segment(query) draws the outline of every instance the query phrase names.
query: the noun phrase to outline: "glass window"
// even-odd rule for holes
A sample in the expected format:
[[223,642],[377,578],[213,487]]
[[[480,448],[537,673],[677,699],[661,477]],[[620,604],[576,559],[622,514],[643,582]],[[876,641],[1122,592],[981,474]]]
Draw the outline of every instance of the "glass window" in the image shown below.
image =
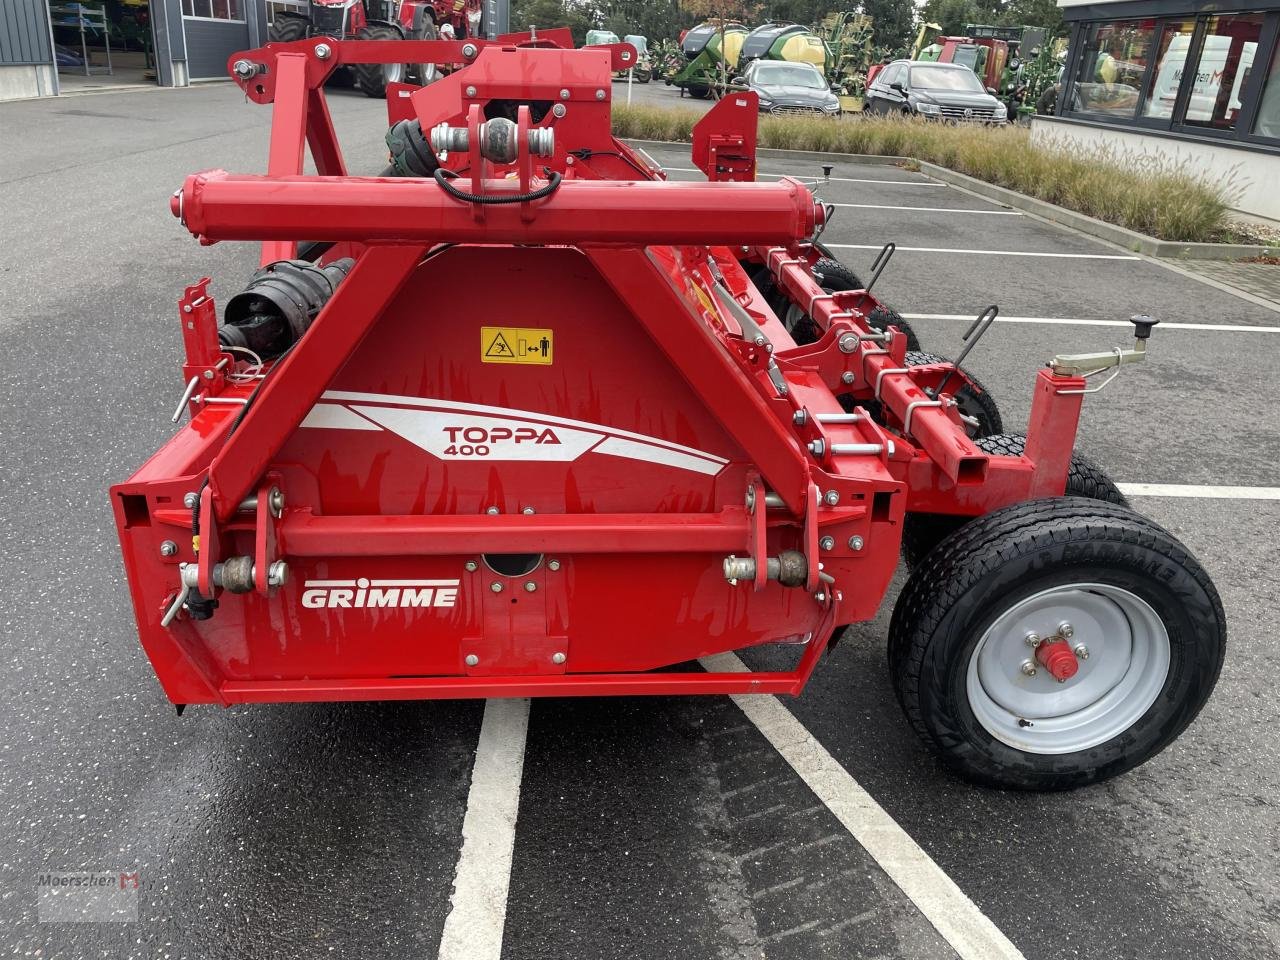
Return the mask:
[[183,13],[187,16],[194,16],[194,5],[193,0],[183,0],[182,5]]
[[894,63],[885,67],[877,77],[877,85],[887,88],[893,83],[898,81],[899,75],[902,71],[902,65],[898,63]]
[[927,66],[913,66],[910,70],[910,85],[913,89],[942,90],[983,93],[984,89],[981,83],[971,69],[958,69],[953,67],[925,65]]
[[1241,107],[1241,95],[1250,73],[1263,22],[1263,14],[1240,14],[1209,17],[1184,120],[1184,124],[1222,130],[1233,130]]
[[1089,24],[1085,32],[1085,42],[1074,87],[1074,99],[1069,109],[1115,117],[1133,118],[1136,114],[1139,91],[1156,31],[1156,21],[1152,19],[1101,22]]
[[1149,118],[1168,119],[1172,117],[1195,27],[1195,20],[1166,22],[1163,26],[1156,63],[1146,90],[1142,115]]
[[1278,46],[1270,67],[1261,98],[1258,113],[1253,131],[1257,136],[1280,139],[1280,46]]

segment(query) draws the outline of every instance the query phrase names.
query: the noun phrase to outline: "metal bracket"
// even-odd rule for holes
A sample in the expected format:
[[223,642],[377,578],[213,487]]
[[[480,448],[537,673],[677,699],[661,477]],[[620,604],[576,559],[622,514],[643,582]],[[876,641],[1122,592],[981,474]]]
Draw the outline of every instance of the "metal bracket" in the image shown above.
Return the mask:
[[896,251],[896,243],[891,241],[885,244],[873,262],[872,267],[873,273],[870,282],[864,287],[864,292],[869,294]]

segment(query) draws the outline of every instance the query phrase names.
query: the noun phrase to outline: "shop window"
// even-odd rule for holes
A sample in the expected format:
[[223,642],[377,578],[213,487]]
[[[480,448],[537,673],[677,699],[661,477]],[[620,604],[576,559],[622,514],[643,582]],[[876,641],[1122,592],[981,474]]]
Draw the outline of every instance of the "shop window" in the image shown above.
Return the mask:
[[1261,98],[1253,132],[1257,136],[1280,140],[1280,46],[1278,46],[1270,67]]
[[230,21],[243,21],[242,4],[244,0],[183,0],[183,12],[185,16],[197,18]]
[[1142,114],[1146,118],[1167,119],[1172,117],[1195,30],[1195,19],[1190,20],[1167,22],[1163,24],[1156,61],[1156,67],[1151,73],[1144,95]]
[[1239,14],[1207,17],[1205,33],[1185,114],[1185,125],[1222,130],[1233,130],[1242,105],[1241,98],[1251,70],[1262,27],[1262,14]]
[[1119,118],[1132,118],[1136,115],[1140,89],[1156,31],[1156,21],[1152,19],[1101,22],[1088,25],[1073,94],[1072,110]]

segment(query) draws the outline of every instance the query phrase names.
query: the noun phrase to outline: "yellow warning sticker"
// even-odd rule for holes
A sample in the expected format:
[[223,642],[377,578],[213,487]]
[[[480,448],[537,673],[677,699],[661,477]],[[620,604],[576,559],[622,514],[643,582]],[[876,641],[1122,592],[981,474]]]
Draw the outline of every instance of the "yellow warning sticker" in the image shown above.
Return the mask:
[[549,329],[531,328],[496,327],[483,326],[481,330],[481,361],[488,363],[502,363],[548,365],[553,363],[553,331]]

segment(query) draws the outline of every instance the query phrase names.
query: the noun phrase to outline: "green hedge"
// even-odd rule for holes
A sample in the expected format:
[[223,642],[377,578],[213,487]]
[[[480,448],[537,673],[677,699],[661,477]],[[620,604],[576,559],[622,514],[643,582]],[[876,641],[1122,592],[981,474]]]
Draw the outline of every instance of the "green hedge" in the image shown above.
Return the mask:
[[[1014,126],[1000,128],[932,123],[898,117],[827,120],[819,118],[760,118],[759,147],[766,148],[907,157],[929,162],[1161,239],[1186,242],[1207,242],[1222,239],[1229,229],[1228,204],[1232,183],[1211,183],[1179,166],[1111,151],[1090,154],[1032,146],[1027,129]],[[700,114],[687,110],[615,104],[613,111],[613,130],[618,137],[670,141],[688,141]]]

